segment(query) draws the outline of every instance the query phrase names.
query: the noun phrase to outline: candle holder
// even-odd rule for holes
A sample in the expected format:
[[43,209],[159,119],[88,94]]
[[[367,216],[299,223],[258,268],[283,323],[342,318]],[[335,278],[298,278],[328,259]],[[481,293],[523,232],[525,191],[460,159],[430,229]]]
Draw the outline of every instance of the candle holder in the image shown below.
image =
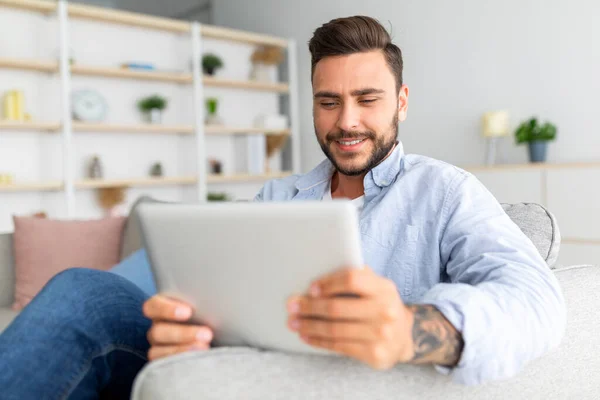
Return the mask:
[[486,139],[487,143],[487,147],[485,161],[486,165],[494,165],[496,162],[498,149],[497,151],[498,144],[501,139],[509,134],[509,115],[507,111],[493,111],[484,113],[482,121],[483,123],[483,135]]

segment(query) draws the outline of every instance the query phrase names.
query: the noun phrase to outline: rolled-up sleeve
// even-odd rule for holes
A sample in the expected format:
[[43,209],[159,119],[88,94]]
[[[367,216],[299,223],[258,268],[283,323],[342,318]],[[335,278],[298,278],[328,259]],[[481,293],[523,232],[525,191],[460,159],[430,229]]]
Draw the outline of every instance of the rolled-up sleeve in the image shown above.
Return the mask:
[[467,384],[476,384],[491,380],[508,378],[520,371],[527,362],[558,346],[563,336],[566,323],[566,312],[563,296],[557,280],[533,244],[503,210],[501,206],[483,185],[469,173],[460,176],[448,191],[443,208],[440,241],[440,254],[449,282],[438,284],[429,290],[420,303],[434,305],[462,333],[464,348],[457,366],[451,369],[437,368],[442,372],[450,373],[456,382]]

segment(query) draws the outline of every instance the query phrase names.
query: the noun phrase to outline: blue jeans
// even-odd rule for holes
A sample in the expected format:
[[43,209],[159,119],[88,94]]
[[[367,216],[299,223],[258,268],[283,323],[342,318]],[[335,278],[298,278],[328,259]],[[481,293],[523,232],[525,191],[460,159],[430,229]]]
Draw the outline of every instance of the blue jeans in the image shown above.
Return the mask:
[[0,336],[0,398],[5,399],[95,399],[99,398],[120,399],[129,398],[135,376],[146,363],[149,346],[146,335],[151,323],[142,313],[142,306],[148,295],[127,279],[112,273],[80,268],[64,271],[53,278]]

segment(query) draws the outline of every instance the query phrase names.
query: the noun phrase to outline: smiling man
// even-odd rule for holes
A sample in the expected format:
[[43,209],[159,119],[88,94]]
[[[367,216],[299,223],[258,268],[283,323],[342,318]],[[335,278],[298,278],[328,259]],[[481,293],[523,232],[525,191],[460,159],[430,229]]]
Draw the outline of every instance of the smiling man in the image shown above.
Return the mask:
[[[529,361],[559,344],[565,325],[565,305],[558,283],[532,243],[504,212],[501,206],[478,180],[463,170],[427,157],[405,154],[397,136],[399,123],[407,118],[409,91],[402,78],[403,64],[401,50],[393,44],[385,28],[372,18],[357,16],[333,20],[318,28],[309,43],[312,60],[313,112],[316,137],[327,159],[307,174],[268,182],[257,196],[256,201],[286,201],[351,199],[359,211],[362,251],[368,267],[362,270],[345,269],[314,282],[308,294],[291,298],[288,304],[289,316],[288,326],[309,344],[346,354],[379,369],[389,368],[398,363],[427,363],[436,365],[440,372],[452,373],[456,381],[469,384],[513,376]],[[157,295],[146,303],[146,315],[155,321],[150,336],[150,357],[155,358],[181,351],[199,343],[193,336],[202,332],[212,336],[209,327],[186,327],[180,331],[185,340],[169,340],[174,326],[163,321],[173,320],[177,304]],[[192,310],[182,308],[184,321]],[[355,297],[338,297],[342,293],[355,293]],[[209,347],[207,340],[199,346]]]
[[[469,172],[423,156],[405,154],[397,137],[398,125],[407,118],[409,91],[402,79],[403,56],[384,28],[372,18],[359,16],[334,20],[317,29],[309,44],[312,60],[313,109],[315,133],[326,159],[309,173],[268,182],[256,197],[256,201],[290,201],[351,199],[359,211],[362,252],[367,265],[364,269],[343,269],[315,281],[307,292],[288,299],[288,327],[307,343],[353,357],[377,369],[387,369],[399,363],[426,363],[435,365],[441,373],[451,373],[456,381],[469,384],[514,376],[526,363],[559,344],[565,327],[565,305],[557,281],[529,239],[513,223],[493,197]],[[150,297],[126,280],[107,272],[73,269],[56,276],[0,337],[0,384],[5,398],[94,398],[98,392],[114,398],[127,398],[135,375],[146,361],[192,350],[208,350],[213,337],[210,327],[188,324],[193,308],[160,295]]]

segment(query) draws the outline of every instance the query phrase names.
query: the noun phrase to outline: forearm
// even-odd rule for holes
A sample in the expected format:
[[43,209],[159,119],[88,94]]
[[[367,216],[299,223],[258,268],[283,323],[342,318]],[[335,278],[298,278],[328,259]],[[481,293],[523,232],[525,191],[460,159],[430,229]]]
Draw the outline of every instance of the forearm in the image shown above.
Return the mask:
[[435,306],[424,304],[418,304],[414,305],[407,305],[414,315],[412,330],[412,335],[414,354],[409,363],[422,364],[429,363],[451,367],[455,366],[459,361],[464,345],[462,335],[444,316]]
[[438,370],[444,373],[452,373],[455,382],[466,384],[479,384],[490,380],[505,379],[515,375],[528,362],[544,353],[558,344],[564,330],[565,316],[564,304],[557,288],[546,293],[540,288],[534,289],[535,284],[530,283],[529,288],[525,286],[486,282],[477,286],[462,284],[440,284],[430,290],[422,300],[423,303],[432,304],[461,332],[464,344],[459,363],[449,370]]

